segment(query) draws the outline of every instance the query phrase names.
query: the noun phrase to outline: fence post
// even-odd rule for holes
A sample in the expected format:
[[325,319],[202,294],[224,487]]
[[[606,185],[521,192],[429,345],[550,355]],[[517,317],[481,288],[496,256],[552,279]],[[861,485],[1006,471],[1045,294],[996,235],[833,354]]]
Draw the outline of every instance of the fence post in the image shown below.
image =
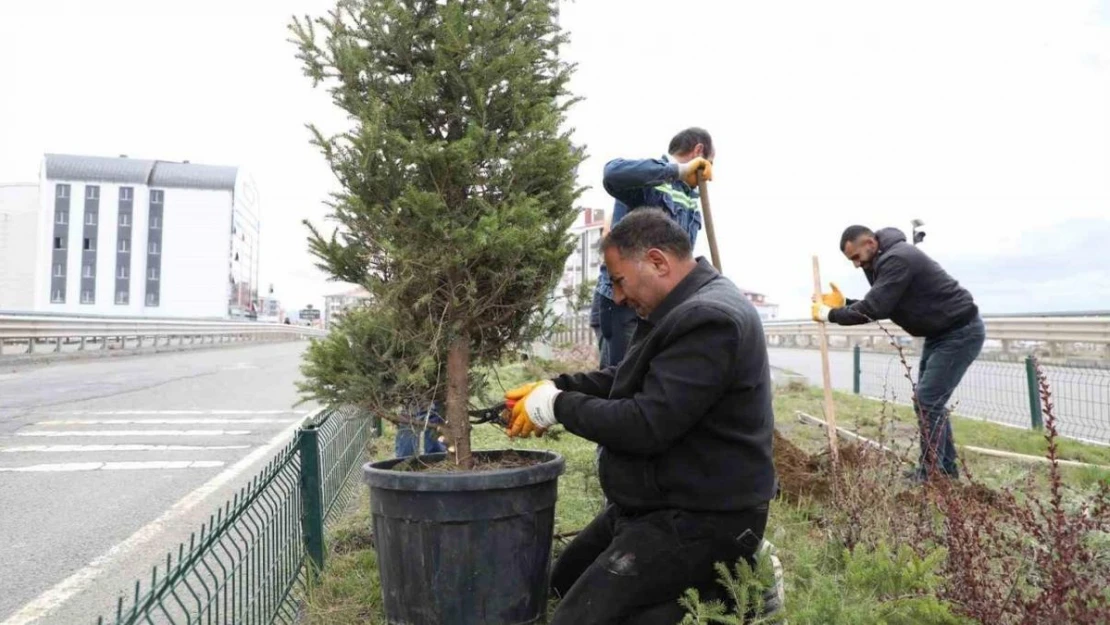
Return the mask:
[[1034,356],[1031,355],[1026,357],[1025,362],[1031,422],[1033,430],[1043,430],[1043,420],[1042,409],[1039,390],[1039,385],[1036,372],[1036,361]]
[[302,508],[301,512],[302,528],[306,552],[317,571],[323,570],[324,562],[324,518],[320,455],[318,435],[318,430],[314,423],[298,429],[297,438],[301,462],[300,468],[301,472],[300,481]]
[[853,349],[853,393],[859,395],[861,391],[861,348],[859,344],[856,344]]
[[379,438],[383,436],[383,424],[381,416],[374,416],[372,422],[373,426],[373,430],[375,434]]

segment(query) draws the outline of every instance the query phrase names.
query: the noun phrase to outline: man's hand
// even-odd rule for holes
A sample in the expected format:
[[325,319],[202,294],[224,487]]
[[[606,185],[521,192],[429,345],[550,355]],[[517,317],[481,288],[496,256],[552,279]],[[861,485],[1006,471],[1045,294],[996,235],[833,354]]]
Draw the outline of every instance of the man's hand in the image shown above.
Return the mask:
[[522,400],[538,386],[544,382],[542,381],[535,381],[514,388],[506,392],[505,395],[506,403],[510,405]]
[[703,178],[707,181],[712,180],[712,163],[708,160],[702,157],[698,157],[686,162],[678,165],[678,177],[691,187],[696,187],[698,183],[697,178],[697,172],[701,170]]
[[831,307],[823,303],[818,303],[814,302],[811,307],[811,313],[814,321],[823,323],[828,321],[828,317]]
[[[824,305],[830,308],[838,308],[846,306],[846,299],[835,283],[830,282],[831,292],[821,294],[821,300]],[[811,300],[816,302],[816,296],[812,296]]]
[[557,423],[554,412],[554,405],[555,399],[561,391],[550,381],[540,382],[532,388],[523,399],[517,401],[512,406],[512,411],[508,433],[509,437],[528,437],[534,432],[540,435],[548,428]]

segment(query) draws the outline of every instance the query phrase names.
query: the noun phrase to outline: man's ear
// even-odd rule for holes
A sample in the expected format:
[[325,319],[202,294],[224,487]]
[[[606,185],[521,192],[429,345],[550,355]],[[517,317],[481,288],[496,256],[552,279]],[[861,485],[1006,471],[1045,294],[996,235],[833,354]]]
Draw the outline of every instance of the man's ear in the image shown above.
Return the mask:
[[651,264],[657,274],[661,276],[669,273],[670,269],[670,260],[664,252],[656,248],[650,248],[646,254],[646,258]]

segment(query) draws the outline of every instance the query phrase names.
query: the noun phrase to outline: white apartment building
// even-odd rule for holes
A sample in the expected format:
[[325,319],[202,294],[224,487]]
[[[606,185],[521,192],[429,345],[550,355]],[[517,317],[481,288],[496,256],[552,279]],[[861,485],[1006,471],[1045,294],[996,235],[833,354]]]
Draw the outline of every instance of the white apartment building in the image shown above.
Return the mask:
[[569,232],[576,237],[576,245],[574,250],[567,258],[562,276],[554,294],[553,310],[560,316],[582,311],[570,311],[575,295],[581,284],[592,281],[596,283],[602,261],[599,245],[604,227],[605,212],[601,209],[582,209],[580,218]]
[[779,305],[769,302],[764,294],[739,287],[742,293],[753,305],[759,314],[762,321],[767,321],[774,320],[778,318]]
[[325,305],[323,322],[325,328],[330,330],[335,322],[339,320],[348,310],[362,305],[366,302],[370,300],[370,294],[363,287],[358,287],[351,290],[341,293],[325,296]]
[[[140,159],[48,154],[43,158],[39,185],[0,188],[0,241],[19,241],[22,245],[3,245],[0,269],[0,309],[79,314],[213,318],[243,317],[255,312],[259,265],[259,201],[254,183],[239,168]],[[12,255],[20,257],[18,263],[9,262]]]

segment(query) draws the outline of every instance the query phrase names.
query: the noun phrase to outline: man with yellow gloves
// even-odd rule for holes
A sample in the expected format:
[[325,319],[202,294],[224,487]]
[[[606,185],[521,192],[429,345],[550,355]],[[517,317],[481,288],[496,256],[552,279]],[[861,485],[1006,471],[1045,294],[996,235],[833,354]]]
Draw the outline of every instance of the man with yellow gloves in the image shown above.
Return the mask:
[[598,477],[609,504],[570,544],[553,567],[552,588],[561,599],[551,625],[585,625],[606,623],[675,624],[684,617],[677,600],[686,588],[697,588],[704,598],[727,599],[716,581],[714,562],[732,565],[742,557],[751,564],[761,543],[776,483],[772,455],[772,388],[763,329],[757,311],[731,281],[717,273],[704,258],[694,259],[688,233],[660,209],[640,208],[616,223],[600,245],[612,280],[615,302],[632,307],[639,319],[629,352],[620,365],[597,371],[564,375],[511,390],[505,397],[512,406],[509,435],[518,436],[540,433],[556,424],[601,446]]
[[[702,227],[697,181],[698,171],[707,180],[712,180],[712,167],[715,151],[710,134],[702,128],[692,127],[680,131],[671,139],[666,156],[656,159],[632,159],[616,158],[606,163],[603,174],[603,188],[615,199],[610,221],[610,228],[640,207],[661,207],[688,235],[692,247]],[[618,365],[627,352],[636,323],[636,311],[615,301],[612,282],[607,268],[603,263],[599,270],[596,292],[601,296],[599,302],[599,318],[602,337],[602,367]]]
[[948,402],[965,373],[982,349],[985,339],[985,328],[972,295],[932,259],[917,247],[907,243],[904,233],[894,227],[874,231],[857,225],[846,228],[840,239],[840,250],[858,268],[862,268],[871,288],[862,300],[847,300],[835,285],[811,306],[814,321],[856,325],[889,318],[911,335],[925,339],[920,361],[915,405],[922,433],[920,463],[912,477],[920,481],[938,471],[949,477],[958,477],[957,459],[947,407]]

